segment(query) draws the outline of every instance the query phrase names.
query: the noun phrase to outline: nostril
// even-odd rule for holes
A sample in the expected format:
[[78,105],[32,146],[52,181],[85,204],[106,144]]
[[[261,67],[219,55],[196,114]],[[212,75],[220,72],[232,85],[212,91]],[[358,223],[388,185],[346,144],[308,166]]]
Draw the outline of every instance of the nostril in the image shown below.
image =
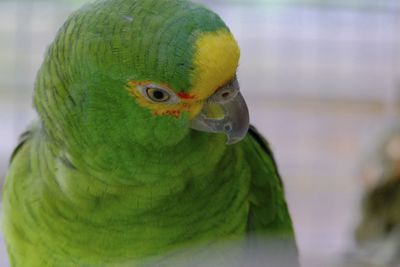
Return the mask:
[[230,96],[230,92],[224,92],[222,95],[223,98],[228,98]]

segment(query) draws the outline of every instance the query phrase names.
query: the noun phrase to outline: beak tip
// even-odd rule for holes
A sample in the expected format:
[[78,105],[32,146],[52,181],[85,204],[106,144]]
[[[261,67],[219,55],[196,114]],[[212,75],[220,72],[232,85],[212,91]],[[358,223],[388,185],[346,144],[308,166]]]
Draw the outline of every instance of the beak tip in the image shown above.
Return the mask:
[[248,131],[249,125],[246,127],[241,128],[243,129],[241,133],[240,134],[236,133],[235,135],[230,135],[229,133],[225,133],[227,137],[226,145],[232,145],[237,143],[244,139],[246,136]]

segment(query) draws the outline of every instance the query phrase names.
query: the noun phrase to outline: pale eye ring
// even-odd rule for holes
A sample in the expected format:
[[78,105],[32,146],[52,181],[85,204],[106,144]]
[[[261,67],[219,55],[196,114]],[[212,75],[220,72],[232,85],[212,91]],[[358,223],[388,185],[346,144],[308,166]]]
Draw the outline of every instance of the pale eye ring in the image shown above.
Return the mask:
[[162,87],[159,85],[151,83],[147,83],[149,84],[142,84],[137,86],[137,88],[138,92],[150,102],[154,103],[171,104],[176,104],[180,102],[178,97],[177,96],[172,90],[168,88]]
[[163,89],[159,88],[148,87],[145,92],[147,97],[152,101],[161,103],[162,102],[166,102],[170,100],[171,96],[169,92]]

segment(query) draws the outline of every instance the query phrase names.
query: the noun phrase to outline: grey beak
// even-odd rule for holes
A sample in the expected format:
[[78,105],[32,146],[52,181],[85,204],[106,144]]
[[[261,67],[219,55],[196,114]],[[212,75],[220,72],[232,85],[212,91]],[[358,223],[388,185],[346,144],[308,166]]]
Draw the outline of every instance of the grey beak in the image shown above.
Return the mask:
[[[246,136],[249,126],[249,112],[245,101],[239,90],[238,82],[237,82],[236,77],[233,81],[218,90],[208,99],[200,113],[194,118],[191,124],[191,128],[196,130],[213,133],[225,133],[227,137],[227,144],[233,144],[239,142]],[[216,109],[220,111],[215,112]]]

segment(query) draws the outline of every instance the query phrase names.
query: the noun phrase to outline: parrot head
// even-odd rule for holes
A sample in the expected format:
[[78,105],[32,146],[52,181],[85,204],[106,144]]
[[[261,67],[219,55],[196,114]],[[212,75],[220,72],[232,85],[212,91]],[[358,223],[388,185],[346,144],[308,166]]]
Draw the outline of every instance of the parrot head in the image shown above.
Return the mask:
[[48,133],[61,141],[73,139],[83,144],[96,143],[110,143],[121,146],[126,142],[147,145],[167,146],[176,145],[185,138],[219,138],[230,144],[240,141],[247,133],[249,122],[247,106],[240,92],[236,74],[240,54],[238,45],[228,28],[219,16],[202,6],[183,0],[106,0],[89,4],[72,14],[60,30],[55,40],[50,47],[38,75],[35,88],[35,105]]

